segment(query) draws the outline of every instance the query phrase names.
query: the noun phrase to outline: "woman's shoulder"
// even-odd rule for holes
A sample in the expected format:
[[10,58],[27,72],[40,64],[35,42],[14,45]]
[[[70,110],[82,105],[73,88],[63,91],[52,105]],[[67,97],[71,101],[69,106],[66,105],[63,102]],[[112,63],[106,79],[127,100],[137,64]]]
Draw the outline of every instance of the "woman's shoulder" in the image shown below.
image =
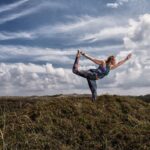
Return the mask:
[[100,65],[99,63],[99,66],[104,67],[106,67],[106,61],[104,59]]

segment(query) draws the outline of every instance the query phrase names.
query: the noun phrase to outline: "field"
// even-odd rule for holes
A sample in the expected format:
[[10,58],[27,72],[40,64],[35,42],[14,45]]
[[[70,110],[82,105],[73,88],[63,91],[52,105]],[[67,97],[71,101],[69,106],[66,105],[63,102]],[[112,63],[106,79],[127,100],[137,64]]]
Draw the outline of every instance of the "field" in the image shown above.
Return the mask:
[[96,102],[91,102],[88,95],[77,95],[63,95],[45,96],[37,97],[39,96],[25,97],[0,97],[0,149],[6,150],[150,150],[150,95],[137,97],[133,96],[128,96],[106,95],[99,96]]

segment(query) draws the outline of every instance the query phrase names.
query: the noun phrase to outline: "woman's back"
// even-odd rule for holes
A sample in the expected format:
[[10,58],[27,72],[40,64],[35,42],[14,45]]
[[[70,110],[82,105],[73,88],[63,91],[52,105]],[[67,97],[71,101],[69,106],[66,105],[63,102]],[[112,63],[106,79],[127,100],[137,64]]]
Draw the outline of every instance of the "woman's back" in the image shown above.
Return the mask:
[[97,74],[99,78],[103,78],[105,76],[109,74],[110,70],[110,66],[106,64],[106,66],[104,68],[102,65],[98,65],[100,66],[95,70],[97,70]]

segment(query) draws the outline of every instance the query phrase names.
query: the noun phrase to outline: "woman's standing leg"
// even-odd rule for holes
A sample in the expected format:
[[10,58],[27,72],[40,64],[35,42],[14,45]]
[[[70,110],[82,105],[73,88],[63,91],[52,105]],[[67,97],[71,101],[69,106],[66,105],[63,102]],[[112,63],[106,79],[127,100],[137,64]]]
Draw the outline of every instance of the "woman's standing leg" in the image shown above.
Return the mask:
[[96,80],[93,80],[87,79],[89,87],[92,93],[92,101],[95,101],[97,96],[97,87]]

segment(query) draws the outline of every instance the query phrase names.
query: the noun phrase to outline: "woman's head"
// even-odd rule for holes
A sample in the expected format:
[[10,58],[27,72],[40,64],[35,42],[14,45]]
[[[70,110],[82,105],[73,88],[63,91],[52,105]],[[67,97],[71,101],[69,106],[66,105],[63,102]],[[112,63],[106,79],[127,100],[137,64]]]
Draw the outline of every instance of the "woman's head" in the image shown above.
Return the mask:
[[109,56],[106,61],[106,65],[107,64],[115,65],[116,63],[116,61],[115,56],[111,55],[113,56]]

